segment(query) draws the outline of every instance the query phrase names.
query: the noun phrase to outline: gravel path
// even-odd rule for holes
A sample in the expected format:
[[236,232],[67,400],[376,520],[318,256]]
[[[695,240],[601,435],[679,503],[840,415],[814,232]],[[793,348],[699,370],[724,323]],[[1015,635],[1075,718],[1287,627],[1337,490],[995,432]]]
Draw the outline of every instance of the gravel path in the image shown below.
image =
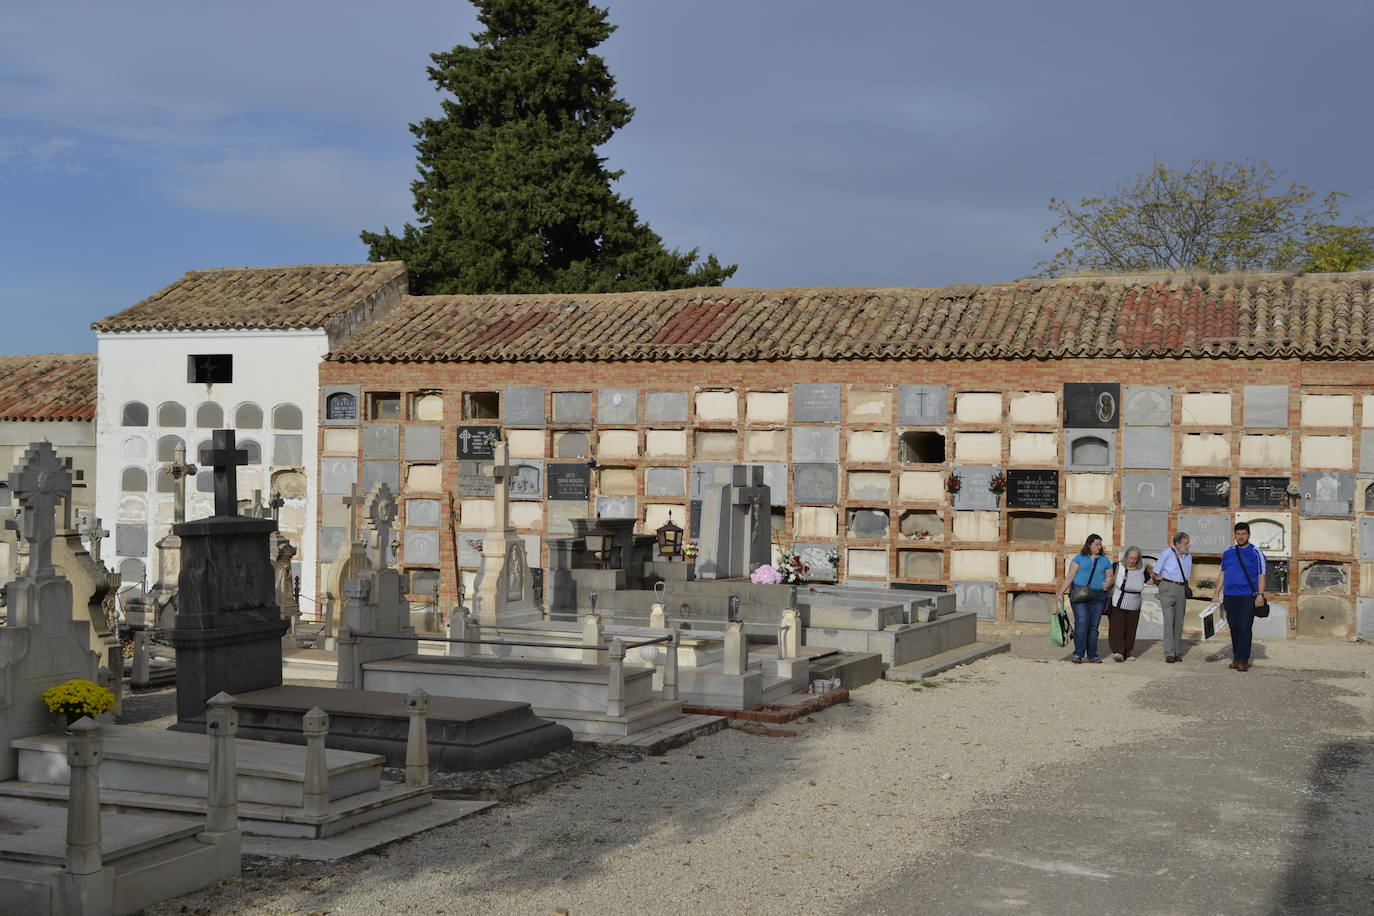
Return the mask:
[[[1109,748],[1158,740],[1197,723],[1186,702],[1164,706],[1138,697],[1198,690],[1197,666],[1221,670],[1195,650],[1183,666],[1163,666],[1155,654],[1133,664],[1072,667],[1059,662],[1041,640],[1019,640],[1015,651],[916,685],[879,682],[854,692],[851,704],[819,712],[794,738],[762,737],[727,729],[658,758],[616,759],[543,793],[327,869],[301,863],[253,863],[242,877],[154,908],[151,913],[405,913],[496,914],[781,913],[838,911],[883,891],[960,838],[962,817],[996,808],[1009,794]],[[1261,665],[1367,670],[1374,662],[1369,646],[1329,642],[1319,646],[1290,643],[1271,647]],[[1360,700],[1369,700],[1368,678],[1362,678]]]

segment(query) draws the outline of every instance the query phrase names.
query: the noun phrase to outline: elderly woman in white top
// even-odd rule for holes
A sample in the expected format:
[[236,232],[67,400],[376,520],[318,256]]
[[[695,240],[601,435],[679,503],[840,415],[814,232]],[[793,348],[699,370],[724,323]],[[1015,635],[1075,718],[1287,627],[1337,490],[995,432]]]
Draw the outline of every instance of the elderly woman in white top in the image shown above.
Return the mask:
[[1139,548],[1131,545],[1126,551],[1116,568],[1108,606],[1109,626],[1108,640],[1114,662],[1121,662],[1135,658],[1133,652],[1142,602],[1142,591],[1151,578]]

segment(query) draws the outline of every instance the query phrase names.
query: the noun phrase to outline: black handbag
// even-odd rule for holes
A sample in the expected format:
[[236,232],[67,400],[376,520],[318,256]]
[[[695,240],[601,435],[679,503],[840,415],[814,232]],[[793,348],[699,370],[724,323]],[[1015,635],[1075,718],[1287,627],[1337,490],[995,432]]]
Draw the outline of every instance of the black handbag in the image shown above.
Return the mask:
[[1101,559],[1100,555],[1093,558],[1093,562],[1089,576],[1089,584],[1081,586],[1074,586],[1070,591],[1068,600],[1072,603],[1085,603],[1092,600],[1092,595],[1091,582],[1095,574],[1097,561]]
[[[1255,581],[1251,576],[1239,552],[1239,548],[1237,548],[1237,560],[1252,590],[1252,595],[1258,595],[1257,585]],[[1255,606],[1253,616],[1257,618],[1267,618],[1270,612],[1270,608],[1267,599],[1260,595],[1261,599],[1261,603]],[[1257,549],[1253,545],[1249,545],[1253,549]]]

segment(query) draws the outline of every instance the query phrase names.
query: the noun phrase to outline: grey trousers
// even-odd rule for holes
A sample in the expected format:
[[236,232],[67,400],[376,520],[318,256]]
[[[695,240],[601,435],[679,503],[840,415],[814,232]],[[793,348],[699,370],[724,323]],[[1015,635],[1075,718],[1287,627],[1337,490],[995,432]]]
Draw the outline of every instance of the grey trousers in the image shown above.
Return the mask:
[[1186,598],[1184,585],[1169,581],[1161,581],[1158,586],[1158,594],[1162,612],[1163,632],[1163,650],[1166,658],[1181,655],[1182,634],[1186,610]]

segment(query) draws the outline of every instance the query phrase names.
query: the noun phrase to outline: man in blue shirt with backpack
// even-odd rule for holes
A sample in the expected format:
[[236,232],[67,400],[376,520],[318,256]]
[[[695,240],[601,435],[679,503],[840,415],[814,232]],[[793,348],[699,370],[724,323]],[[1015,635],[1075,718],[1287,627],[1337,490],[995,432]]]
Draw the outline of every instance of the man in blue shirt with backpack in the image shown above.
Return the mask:
[[1250,526],[1242,521],[1234,526],[1235,543],[1222,554],[1220,579],[1217,590],[1222,596],[1223,607],[1230,632],[1233,650],[1231,668],[1243,672],[1249,670],[1252,644],[1252,630],[1255,617],[1268,617],[1268,609],[1264,594],[1266,562],[1263,552],[1249,542]]

